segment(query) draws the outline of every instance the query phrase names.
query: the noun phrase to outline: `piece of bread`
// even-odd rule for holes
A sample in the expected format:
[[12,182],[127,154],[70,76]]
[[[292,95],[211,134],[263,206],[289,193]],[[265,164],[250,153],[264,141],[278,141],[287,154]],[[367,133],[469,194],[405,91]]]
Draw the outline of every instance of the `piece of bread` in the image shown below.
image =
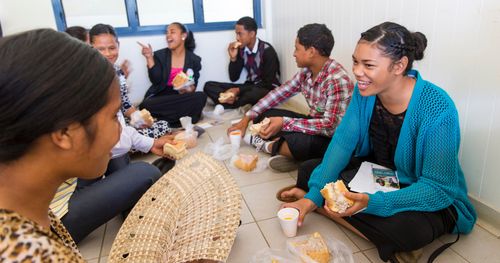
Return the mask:
[[308,262],[312,260],[319,263],[328,263],[330,260],[330,254],[326,243],[318,232],[314,232],[314,233],[310,235],[308,239],[300,241],[291,242],[291,244],[299,253],[302,260]]
[[164,154],[170,156],[176,160],[183,158],[186,154],[187,156],[186,143],[182,141],[176,141],[176,143],[175,145],[167,143],[164,145],[163,150]]
[[238,41],[237,41],[233,43],[233,48],[236,49],[238,49],[241,45],[242,47],[242,43]]
[[189,81],[189,77],[185,73],[181,71],[175,77],[172,82],[173,87],[178,88],[176,87],[180,87]]
[[150,126],[153,125],[154,121],[153,117],[152,116],[148,110],[144,109],[143,108],[140,112],[142,118],[146,124],[146,125]]
[[258,155],[253,155],[243,154],[239,153],[237,158],[234,162],[234,165],[238,168],[245,171],[249,172],[254,170],[256,167],[258,159]]
[[218,99],[220,103],[225,103],[230,99],[235,97],[234,93],[230,92],[223,92],[219,94],[219,98]]
[[322,190],[320,191],[323,197],[327,200],[328,208],[334,212],[343,213],[350,207],[355,203],[342,194],[349,191],[348,190],[342,180],[339,180],[334,183],[333,182],[326,184]]
[[260,123],[254,124],[250,126],[249,130],[252,135],[258,135],[262,129],[266,128],[270,123],[270,119],[268,118],[264,118]]

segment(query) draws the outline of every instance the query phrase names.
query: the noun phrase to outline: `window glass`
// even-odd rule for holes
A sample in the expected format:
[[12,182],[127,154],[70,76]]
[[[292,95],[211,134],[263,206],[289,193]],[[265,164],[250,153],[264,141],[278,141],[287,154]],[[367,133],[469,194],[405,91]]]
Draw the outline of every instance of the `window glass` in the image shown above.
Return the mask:
[[204,19],[206,23],[215,22],[236,21],[240,18],[244,16],[248,16],[253,17],[253,0],[237,0],[239,1],[231,0],[203,0]]
[[172,22],[179,22],[185,24],[190,24],[194,23],[194,17],[192,1],[186,0],[178,1],[180,0],[136,0],[139,18],[139,26],[160,25],[164,25],[168,24]]
[[89,28],[98,23],[110,24],[115,27],[128,27],[127,14],[125,6],[125,1],[121,0],[108,0],[104,1],[92,0],[87,0],[83,1],[79,0],[63,0],[62,3],[66,20],[67,27],[79,25],[88,28]]

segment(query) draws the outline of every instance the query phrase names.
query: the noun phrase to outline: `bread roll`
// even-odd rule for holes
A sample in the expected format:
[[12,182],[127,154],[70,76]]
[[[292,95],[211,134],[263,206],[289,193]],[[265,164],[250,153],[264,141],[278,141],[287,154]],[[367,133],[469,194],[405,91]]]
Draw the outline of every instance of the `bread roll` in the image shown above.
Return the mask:
[[251,125],[249,129],[251,134],[254,135],[258,135],[262,129],[266,128],[270,124],[270,120],[269,118],[265,118],[259,123]]
[[242,154],[240,153],[234,163],[235,166],[240,169],[248,172],[253,171],[256,167],[258,159],[258,155],[254,155]]
[[219,98],[218,99],[220,103],[225,103],[230,99],[235,97],[234,93],[230,92],[224,92],[219,94]]
[[189,81],[189,78],[184,72],[180,71],[175,77],[172,82],[173,87],[178,88],[176,87],[180,87]]
[[183,158],[186,154],[187,156],[186,143],[182,141],[176,141],[176,143],[175,145],[167,143],[164,145],[163,150],[164,154],[170,156],[176,160]]
[[348,190],[342,180],[339,180],[334,183],[333,182],[326,184],[320,192],[327,202],[328,208],[334,212],[340,213],[344,213],[347,209],[347,208],[351,207],[354,203],[353,201],[345,197],[343,193],[348,192]]

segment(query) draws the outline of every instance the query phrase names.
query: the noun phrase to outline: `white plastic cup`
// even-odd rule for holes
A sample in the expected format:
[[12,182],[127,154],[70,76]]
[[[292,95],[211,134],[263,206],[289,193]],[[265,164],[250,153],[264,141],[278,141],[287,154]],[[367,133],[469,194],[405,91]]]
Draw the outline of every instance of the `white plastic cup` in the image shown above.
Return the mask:
[[183,116],[185,117],[181,117],[180,120],[182,128],[184,128],[186,130],[190,127],[192,126],[192,118],[189,116]]
[[242,134],[240,130],[234,130],[229,133],[229,136],[231,144],[233,151],[237,151],[240,147],[241,140],[241,136]]
[[299,212],[296,208],[284,208],[278,211],[277,215],[279,219],[281,227],[284,233],[287,237],[292,237],[296,236],[297,232],[297,226],[298,222]]
[[224,113],[224,109],[223,105],[219,104],[217,104],[214,109],[213,113],[214,115],[219,116],[223,114]]

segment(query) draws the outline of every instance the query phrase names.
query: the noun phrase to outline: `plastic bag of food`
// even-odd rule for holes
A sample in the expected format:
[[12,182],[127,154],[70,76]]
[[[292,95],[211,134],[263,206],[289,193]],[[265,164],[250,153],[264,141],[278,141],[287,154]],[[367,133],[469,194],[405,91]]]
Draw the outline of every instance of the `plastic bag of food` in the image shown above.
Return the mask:
[[231,158],[231,157],[233,153],[231,144],[224,144],[224,139],[225,138],[221,137],[218,139],[213,143],[208,143],[205,147],[204,152],[210,155],[214,158],[218,160],[223,161],[228,159]]
[[345,244],[338,240],[321,236],[317,231],[316,233],[294,237],[287,240],[287,248],[292,254],[300,258],[302,262],[311,263],[354,263],[352,252]]
[[178,141],[182,141],[186,143],[186,148],[189,149],[194,147],[198,144],[197,143],[198,132],[193,130],[194,129],[190,129],[179,133],[175,136],[175,140]]
[[249,263],[299,263],[302,262],[298,259],[292,256],[288,251],[284,250],[280,250],[276,249],[267,248],[257,252],[252,258]]

